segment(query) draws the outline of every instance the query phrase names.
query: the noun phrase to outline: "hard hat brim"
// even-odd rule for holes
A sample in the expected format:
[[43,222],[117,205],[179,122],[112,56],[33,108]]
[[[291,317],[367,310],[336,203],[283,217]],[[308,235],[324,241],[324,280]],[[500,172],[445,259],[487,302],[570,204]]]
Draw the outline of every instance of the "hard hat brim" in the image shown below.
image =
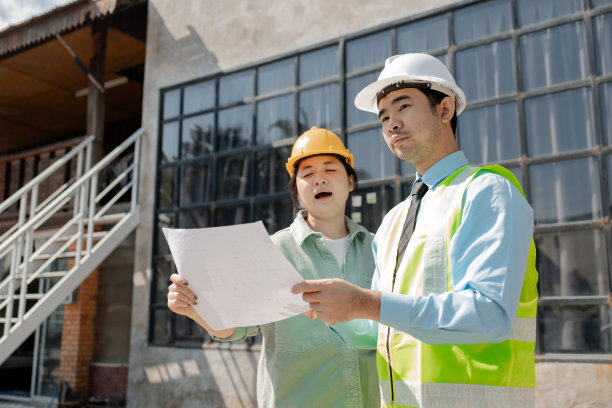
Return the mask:
[[361,110],[374,113],[378,115],[379,111],[378,109],[377,96],[383,89],[392,84],[401,83],[428,84],[429,88],[447,95],[453,98],[455,102],[455,109],[457,116],[465,109],[465,96],[462,90],[457,86],[446,81],[442,81],[436,77],[405,75],[398,75],[378,80],[368,85],[357,94],[354,101],[355,106]]

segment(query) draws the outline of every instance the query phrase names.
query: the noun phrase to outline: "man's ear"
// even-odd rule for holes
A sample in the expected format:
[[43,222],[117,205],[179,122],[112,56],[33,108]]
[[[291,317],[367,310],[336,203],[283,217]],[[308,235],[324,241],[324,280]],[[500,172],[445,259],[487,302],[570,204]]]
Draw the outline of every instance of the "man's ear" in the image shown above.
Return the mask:
[[440,113],[442,121],[450,123],[450,122],[454,115],[455,109],[455,102],[453,98],[445,96],[440,103]]

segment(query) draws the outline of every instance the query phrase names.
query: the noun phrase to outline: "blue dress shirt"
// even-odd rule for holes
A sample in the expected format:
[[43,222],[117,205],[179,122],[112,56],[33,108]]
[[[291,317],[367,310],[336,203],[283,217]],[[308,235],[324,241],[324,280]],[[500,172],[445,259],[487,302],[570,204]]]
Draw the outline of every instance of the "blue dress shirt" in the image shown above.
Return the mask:
[[[456,291],[424,296],[414,296],[384,292],[381,297],[380,322],[430,344],[466,344],[500,342],[510,333],[517,312],[527,261],[528,251],[533,232],[533,211],[518,189],[504,177],[491,173],[484,173],[473,180],[465,191],[461,225],[451,240],[448,249],[452,283]],[[332,327],[349,346],[359,348],[376,348],[377,322],[360,319],[344,323],[336,323]],[[421,176],[417,173],[415,182],[422,179],[433,192],[441,182],[456,170],[468,164],[463,152],[459,151],[447,156],[436,163]],[[372,289],[379,290],[380,273],[377,267],[373,278]],[[377,235],[373,243],[373,250],[376,258],[376,242],[387,238]],[[429,194],[425,194],[420,206],[427,206]]]

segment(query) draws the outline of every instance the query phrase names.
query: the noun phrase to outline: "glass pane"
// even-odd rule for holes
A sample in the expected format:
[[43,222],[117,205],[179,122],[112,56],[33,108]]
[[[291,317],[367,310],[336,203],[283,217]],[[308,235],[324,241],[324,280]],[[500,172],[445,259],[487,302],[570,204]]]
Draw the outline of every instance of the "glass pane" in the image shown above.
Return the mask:
[[582,0],[540,0],[536,1],[530,0],[517,0],[519,25],[524,26],[538,23],[582,11]]
[[264,202],[256,203],[255,210],[255,219],[263,222],[269,234],[272,234],[283,228],[287,227],[291,224],[293,217],[293,206],[289,197],[287,197],[282,199],[269,202]]
[[159,202],[158,206],[160,209],[167,208],[171,208],[174,203],[175,174],[175,167],[174,166],[170,167],[165,167],[160,169],[159,197]]
[[176,341],[181,341],[201,343],[205,341],[208,337],[204,328],[203,328],[191,319],[185,316],[179,315],[175,315],[175,332],[174,332]]
[[417,171],[416,170],[416,169],[412,164],[402,160],[400,160],[400,174],[403,176],[415,176]]
[[516,81],[514,71],[515,64],[512,43],[510,39],[461,51],[456,53],[456,76],[457,82],[465,92],[467,100],[471,102],[508,95],[516,91]]
[[609,291],[609,282],[607,270],[606,247],[604,233],[600,230],[543,234],[536,236],[535,241],[537,251],[537,269],[540,275],[539,280],[542,296],[572,296],[607,295]]
[[377,66],[381,66],[388,57],[391,56],[391,31],[384,31],[379,33],[347,42],[345,47],[346,59],[346,71],[349,72],[368,67]]
[[183,170],[180,181],[181,194],[180,199],[181,206],[185,206],[200,203],[208,202],[212,200],[211,193],[212,173],[210,163],[195,163],[191,164],[183,165]]
[[460,147],[464,152],[469,162],[475,164],[491,163],[520,157],[520,151],[517,108],[515,102],[465,111],[458,122],[458,138]]
[[174,213],[159,213],[157,218],[157,244],[156,246],[157,250],[156,255],[169,255],[170,253],[169,247],[163,233],[162,228],[174,228]]
[[391,153],[382,136],[379,128],[353,133],[348,136],[348,147],[355,159],[355,168],[359,180],[361,181],[391,177],[395,176],[395,156]]
[[242,155],[232,156],[219,158],[217,161],[217,184],[216,188],[217,192],[217,200],[231,199],[236,198],[242,198],[248,195],[249,165],[250,167],[250,155],[244,154]]
[[219,104],[221,105],[238,102],[252,97],[254,93],[253,90],[254,83],[253,82],[253,71],[251,70],[241,72],[223,77],[220,79],[219,92]]
[[204,228],[210,226],[210,211],[205,209],[193,209],[195,210],[183,211],[179,212],[179,217],[178,228]]
[[394,193],[395,189],[393,185],[389,184],[367,188],[360,188],[354,192],[349,200],[349,215],[352,220],[362,225],[372,232],[376,232],[385,214],[396,204],[394,201]]
[[178,160],[179,146],[179,126],[178,122],[172,122],[163,125],[162,136],[161,149],[161,157],[160,159],[161,163],[165,163],[174,161]]
[[549,154],[591,147],[595,145],[592,115],[591,98],[591,92],[589,88],[583,88],[546,95],[525,100],[525,111],[528,154],[534,156]]
[[346,98],[347,122],[348,128],[359,124],[378,120],[377,116],[369,112],[367,112],[357,109],[354,104],[354,100],[356,96],[364,87],[377,80],[378,74],[377,72],[373,72],[364,75],[348,79],[346,82]]
[[303,91],[299,95],[299,119],[300,128],[297,132],[301,134],[304,131],[314,126],[330,129],[336,129],[340,128],[340,114],[339,110],[340,102],[340,88],[339,84],[335,83],[320,87]]
[[180,89],[175,89],[177,90],[168,91],[163,94],[163,118],[166,119],[172,118],[178,116],[180,111]]
[[597,219],[601,218],[602,214],[598,165],[596,158],[588,158],[584,159],[576,159],[530,166],[530,172],[532,205],[534,209],[536,223],[557,223]]
[[182,144],[181,155],[182,159],[186,159],[199,156],[206,154],[212,153],[213,149],[213,138],[214,116],[213,112],[208,114],[192,117],[183,121],[182,132]]
[[607,305],[599,306],[541,306],[538,315],[538,331],[540,335],[540,348],[542,352],[555,353],[608,353],[612,351],[610,330],[611,324],[611,308]]
[[602,124],[603,138],[604,143],[608,145],[612,145],[612,119],[609,113],[612,112],[612,82],[608,82],[600,85],[599,89],[600,101],[600,108]]
[[172,312],[167,308],[158,309],[154,310],[152,322],[153,326],[153,338],[152,340],[153,344],[167,346],[170,342],[170,338],[169,334],[170,330],[170,315]]
[[612,4],[612,0],[590,0],[591,3],[594,8],[603,6],[608,4]]
[[252,131],[252,105],[245,105],[219,111],[218,116],[218,133],[216,139],[217,150],[220,151],[247,146],[251,145]]
[[217,208],[215,218],[215,225],[219,226],[240,224],[242,223],[249,222],[249,205],[239,205],[241,206],[225,207]]
[[257,131],[256,140],[257,145],[263,145],[268,144],[274,141],[289,138],[294,136],[293,126],[294,106],[294,96],[291,94],[266,100],[257,103]]
[[170,277],[171,274],[176,273],[173,261],[159,260],[155,262],[155,275],[156,279],[153,303],[163,304],[167,302],[168,286],[171,284]]
[[472,6],[461,9],[455,12],[454,17],[454,31],[455,41],[457,44],[490,36],[508,31],[511,27],[510,20],[510,7],[507,0],[495,0],[493,1],[483,2]]
[[597,62],[597,73],[600,75],[612,73],[612,14],[598,15],[594,19],[595,23],[594,30],[594,43]]
[[608,179],[608,186],[609,202],[610,206],[609,210],[609,214],[612,215],[612,155],[608,155],[606,158],[607,163]]
[[293,87],[295,83],[294,78],[294,60],[292,59],[285,60],[262,66],[258,68],[257,90],[259,95],[284,89],[289,87]]
[[320,80],[338,75],[339,69],[338,46],[333,46],[306,53],[299,56],[299,84],[305,84],[316,80]]
[[398,54],[418,52],[425,52],[448,47],[448,23],[445,15],[436,17],[409,24],[405,26],[398,28],[397,33]]
[[38,361],[39,365],[39,375],[36,394],[52,397],[57,389],[56,387],[60,379],[60,362],[62,338],[62,333],[64,318],[64,305],[59,305],[46,320],[45,324],[41,326],[41,335],[45,345],[38,348],[39,353],[39,357]]
[[524,89],[530,89],[548,86],[569,81],[586,78],[588,73],[588,61],[584,27],[582,22],[576,22],[525,35],[520,38],[520,48],[522,56],[524,81]]
[[256,159],[256,195],[288,191],[289,175],[286,169],[285,164],[291,152],[291,147],[287,146],[282,148],[257,152]]
[[183,106],[183,113],[186,114],[213,108],[215,104],[215,81],[207,81],[201,83],[189,86],[184,89]]

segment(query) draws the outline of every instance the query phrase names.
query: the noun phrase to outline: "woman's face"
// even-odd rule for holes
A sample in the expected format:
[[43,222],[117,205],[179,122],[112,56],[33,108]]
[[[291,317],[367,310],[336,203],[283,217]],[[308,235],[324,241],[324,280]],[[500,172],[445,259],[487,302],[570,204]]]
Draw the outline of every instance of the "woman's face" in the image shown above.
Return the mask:
[[305,158],[300,163],[296,173],[296,185],[300,202],[311,216],[323,219],[338,216],[344,217],[345,206],[349,194],[354,188],[354,178],[349,177],[343,164],[336,156],[319,155]]

